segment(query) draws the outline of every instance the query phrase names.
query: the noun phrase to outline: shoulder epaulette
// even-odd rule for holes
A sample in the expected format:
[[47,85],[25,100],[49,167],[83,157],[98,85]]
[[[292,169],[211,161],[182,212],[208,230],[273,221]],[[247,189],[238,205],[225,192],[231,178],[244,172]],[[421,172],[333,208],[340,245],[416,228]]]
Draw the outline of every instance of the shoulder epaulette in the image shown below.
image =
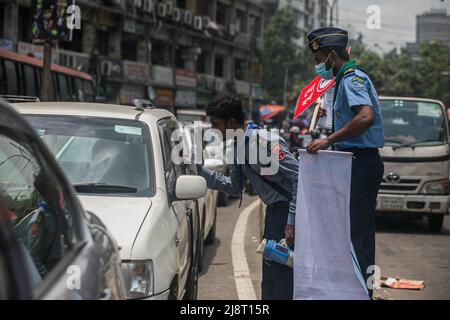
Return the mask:
[[351,68],[347,70],[344,72],[344,76],[345,75],[349,74],[355,71],[355,69],[353,68]]

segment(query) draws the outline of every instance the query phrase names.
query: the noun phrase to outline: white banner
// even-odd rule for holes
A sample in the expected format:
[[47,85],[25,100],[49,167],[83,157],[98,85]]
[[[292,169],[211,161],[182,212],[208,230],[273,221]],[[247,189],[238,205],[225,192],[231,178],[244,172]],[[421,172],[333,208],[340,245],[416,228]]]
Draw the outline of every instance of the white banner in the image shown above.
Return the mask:
[[295,239],[294,272],[294,299],[306,299],[329,300],[339,299],[346,300],[354,299],[361,300],[369,300],[361,275],[353,258],[350,231],[350,216],[349,211],[352,161],[352,153],[321,151],[316,155],[311,155],[301,149],[299,159],[299,168]]

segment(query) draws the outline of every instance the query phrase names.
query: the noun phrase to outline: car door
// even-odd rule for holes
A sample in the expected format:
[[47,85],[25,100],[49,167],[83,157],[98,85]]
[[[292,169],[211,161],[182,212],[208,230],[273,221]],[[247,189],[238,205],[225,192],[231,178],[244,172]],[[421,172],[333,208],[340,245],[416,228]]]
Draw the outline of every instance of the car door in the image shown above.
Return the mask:
[[121,297],[123,288],[118,280],[121,275],[113,274],[118,268],[118,264],[114,264],[113,252],[103,251],[100,241],[104,244],[105,240],[98,236],[99,242],[93,238],[83,212],[71,188],[48,151],[31,128],[24,122],[16,129],[14,135],[9,134],[4,121],[0,126],[0,195],[6,204],[3,209],[8,211],[8,222],[14,231],[11,237],[18,239],[18,247],[23,254],[25,271],[13,268],[9,272],[18,273],[20,277],[26,274],[30,291],[30,297],[34,299],[96,299]]
[[172,135],[176,127],[174,121],[168,118],[161,120],[158,124],[164,162],[166,186],[170,203],[169,204],[171,211],[176,217],[179,224],[176,237],[178,252],[179,299],[181,298],[187,283],[192,263],[192,252],[193,226],[192,215],[193,211],[189,209],[185,201],[175,199],[175,187],[176,179],[183,174],[183,167],[174,163],[171,157],[172,151],[175,146],[175,141],[172,141]]

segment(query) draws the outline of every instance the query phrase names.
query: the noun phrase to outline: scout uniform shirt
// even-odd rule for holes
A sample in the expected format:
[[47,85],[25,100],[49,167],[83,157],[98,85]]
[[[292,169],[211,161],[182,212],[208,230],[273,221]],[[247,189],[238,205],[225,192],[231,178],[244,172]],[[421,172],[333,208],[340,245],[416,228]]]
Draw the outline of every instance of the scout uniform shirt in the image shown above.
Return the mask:
[[[261,169],[268,166],[260,163],[259,158],[256,164],[249,163],[249,157],[248,152],[245,152],[245,163],[241,164],[237,163],[236,158],[236,151],[234,162],[230,167],[230,175],[229,177],[203,167],[200,175],[206,179],[209,188],[228,193],[232,195],[242,197],[242,191],[245,179],[248,179],[253,186],[258,195],[265,204],[271,206],[281,202],[289,202],[289,212],[287,224],[291,225],[295,225],[295,219],[297,192],[298,170],[298,161],[289,151],[286,141],[275,133],[260,129],[257,125],[249,124],[244,136],[249,137],[253,134],[252,130],[256,130],[257,135],[264,137],[260,139],[259,148],[266,152],[270,151],[271,157],[277,157],[279,165],[278,171],[272,175],[261,175]],[[250,144],[246,138],[246,148]]]
[[362,106],[368,106],[372,107],[375,114],[374,124],[361,135],[357,137],[336,143],[334,145],[337,150],[356,148],[362,149],[365,148],[380,148],[384,146],[384,136],[380,106],[377,93],[369,77],[362,71],[356,68],[349,68],[344,72],[343,76],[336,89],[335,100],[333,105],[334,115],[334,131],[338,131],[354,118],[356,114],[353,107]]

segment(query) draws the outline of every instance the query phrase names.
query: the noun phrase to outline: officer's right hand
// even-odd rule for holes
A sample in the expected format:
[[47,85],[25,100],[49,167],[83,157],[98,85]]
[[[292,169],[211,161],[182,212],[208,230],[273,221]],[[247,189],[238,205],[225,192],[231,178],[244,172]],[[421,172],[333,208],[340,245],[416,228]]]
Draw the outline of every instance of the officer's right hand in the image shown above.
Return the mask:
[[319,117],[323,117],[327,115],[326,109],[322,107],[319,107],[318,115]]
[[285,228],[285,236],[286,242],[291,249],[294,249],[295,235],[295,226],[291,225],[286,225]]

